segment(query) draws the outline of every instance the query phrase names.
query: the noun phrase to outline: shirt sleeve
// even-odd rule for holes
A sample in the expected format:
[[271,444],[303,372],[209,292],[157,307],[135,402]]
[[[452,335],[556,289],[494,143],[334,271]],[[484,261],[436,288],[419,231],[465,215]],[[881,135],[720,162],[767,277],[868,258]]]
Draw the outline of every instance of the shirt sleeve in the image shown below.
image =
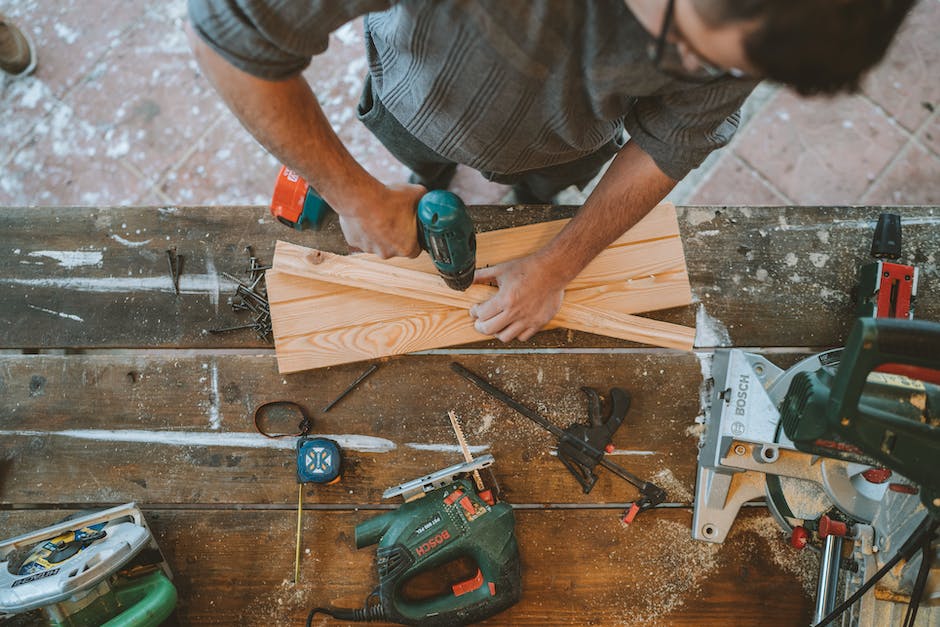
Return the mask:
[[686,89],[658,95],[638,98],[630,112],[624,119],[624,125],[631,138],[650,156],[664,173],[675,180],[681,180],[693,169],[698,167],[712,151],[729,143],[737,129],[740,121],[740,108],[758,82],[728,77]]
[[188,0],[188,11],[194,31],[214,50],[234,66],[259,78],[277,80],[296,75],[308,66],[312,57],[327,50],[330,33],[349,21],[370,12],[387,10],[394,0]]

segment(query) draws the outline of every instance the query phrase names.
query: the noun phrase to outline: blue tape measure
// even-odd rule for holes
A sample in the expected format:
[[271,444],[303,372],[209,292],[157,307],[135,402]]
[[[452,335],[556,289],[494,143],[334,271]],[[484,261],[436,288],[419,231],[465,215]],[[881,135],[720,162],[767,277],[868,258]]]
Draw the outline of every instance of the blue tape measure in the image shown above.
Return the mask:
[[303,437],[298,440],[297,447],[297,479],[299,483],[315,483],[326,484],[338,481],[340,477],[342,461],[339,445],[335,441],[325,438],[311,438]]

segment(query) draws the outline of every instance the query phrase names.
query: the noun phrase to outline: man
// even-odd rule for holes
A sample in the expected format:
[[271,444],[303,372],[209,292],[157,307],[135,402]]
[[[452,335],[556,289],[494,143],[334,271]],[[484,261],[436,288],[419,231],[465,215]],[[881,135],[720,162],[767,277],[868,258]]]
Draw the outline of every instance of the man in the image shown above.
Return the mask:
[[[740,106],[761,77],[784,83],[806,94],[856,90],[862,74],[880,60],[913,0],[402,0],[308,1],[270,0],[189,0],[192,45],[202,68],[247,129],[279,159],[307,179],[338,213],[349,245],[384,257],[417,255],[415,206],[426,188],[446,187],[456,163],[468,164],[494,181],[512,184],[521,202],[547,202],[565,186],[586,184],[611,157],[616,157],[576,216],[554,240],[532,255],[477,271],[475,281],[498,285],[498,294],[470,310],[478,331],[505,341],[530,338],[558,312],[566,285],[607,245],[634,225],[712,151],[726,144],[738,126]],[[301,72],[327,45],[329,32],[364,14],[369,69],[358,115],[387,148],[413,171],[412,184],[385,186],[366,172],[350,155],[330,127]]]
[[30,37],[25,32],[21,30],[2,14],[0,14],[0,70],[15,77],[25,76],[33,72],[36,66],[36,57],[35,48]]

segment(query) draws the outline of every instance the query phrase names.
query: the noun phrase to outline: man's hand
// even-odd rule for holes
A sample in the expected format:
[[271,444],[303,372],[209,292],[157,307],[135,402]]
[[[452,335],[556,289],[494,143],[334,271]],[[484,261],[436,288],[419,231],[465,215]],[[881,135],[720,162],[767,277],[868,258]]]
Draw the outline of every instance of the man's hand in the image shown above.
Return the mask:
[[473,282],[499,286],[499,292],[490,299],[471,308],[470,315],[476,320],[475,327],[478,332],[495,337],[505,343],[517,338],[525,342],[545,326],[555,315],[561,307],[566,280],[559,281],[558,275],[539,257],[529,256],[477,270]]
[[374,254],[384,259],[397,256],[416,257],[420,252],[417,236],[416,209],[418,201],[427,191],[422,185],[402,184],[383,187],[381,193],[357,202],[358,206],[348,213],[340,214],[340,225],[347,242],[351,248]]

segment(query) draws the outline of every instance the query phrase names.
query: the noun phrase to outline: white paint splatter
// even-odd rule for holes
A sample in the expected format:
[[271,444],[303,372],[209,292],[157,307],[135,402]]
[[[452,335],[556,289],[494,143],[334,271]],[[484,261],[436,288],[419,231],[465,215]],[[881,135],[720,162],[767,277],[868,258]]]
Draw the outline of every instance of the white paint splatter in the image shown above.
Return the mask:
[[157,209],[159,213],[163,214],[170,215],[174,214],[178,212],[178,208],[174,207],[161,207]]
[[218,379],[218,369],[217,364],[213,362],[210,369],[211,375],[210,379],[211,387],[208,411],[209,411],[209,425],[212,430],[217,430],[221,427],[222,417],[220,407],[219,382]]
[[23,92],[20,99],[20,105],[30,109],[35,108],[45,93],[44,84],[42,81],[34,79],[28,79],[24,85],[26,88]]
[[110,238],[125,246],[133,248],[145,246],[146,244],[150,243],[151,239],[146,240],[142,241],[131,241],[124,238],[116,234],[111,234]]
[[759,281],[763,282],[767,280],[768,276],[768,271],[763,268],[758,268],[755,273],[755,278]]
[[820,230],[816,232],[817,239],[818,238],[822,244],[828,244],[830,240],[830,235],[829,231],[824,230]]
[[707,209],[689,209],[685,216],[686,221],[692,226],[697,226],[705,222],[712,220],[715,216],[714,211]]
[[718,320],[709,315],[706,311],[704,305],[699,305],[696,315],[696,335],[694,345],[696,347],[706,347],[727,346],[731,344],[730,335],[725,325]]
[[80,322],[84,322],[84,319],[76,315],[64,313],[41,307],[30,304],[27,304],[28,307],[35,310],[51,314],[60,317]]
[[[296,442],[293,438],[271,439],[256,433],[236,433],[185,431],[121,430],[76,429],[78,430],[44,431],[20,430],[0,431],[0,436],[55,436],[98,441],[156,444],[175,446],[212,446],[240,448],[296,449]],[[336,441],[344,449],[373,453],[387,453],[397,448],[394,442],[383,438],[356,434],[310,434],[314,437],[324,437]]]
[[792,267],[798,264],[798,259],[797,255],[792,252],[788,252],[784,259],[785,265]]
[[[159,277],[118,277],[96,278],[74,277],[25,279],[0,277],[0,284],[5,284],[66,289],[85,292],[109,293],[156,292],[174,291],[170,276]],[[218,297],[220,284],[224,284],[226,288],[236,289],[235,283],[216,275],[198,274],[180,276],[180,292],[188,294],[205,294]]]
[[[462,453],[461,446],[454,444],[411,443],[406,443],[405,446],[417,450],[425,451]],[[468,447],[471,453],[482,453],[489,450],[489,445],[470,445]]]
[[29,257],[47,257],[55,260],[62,266],[66,268],[76,268],[74,267],[101,265],[103,258],[102,252],[98,251],[66,251],[42,250],[28,253]]
[[216,313],[218,313],[218,307],[220,299],[220,291],[221,287],[220,282],[220,276],[216,270],[211,250],[206,250],[206,276],[210,277],[210,280],[214,279],[212,290],[208,292],[209,296],[210,302],[215,308]]
[[830,256],[829,254],[821,253],[809,253],[808,256],[811,262],[815,267],[819,268],[823,268],[827,263]]
[[55,22],[54,27],[56,35],[70,45],[75,43],[79,36],[78,31],[70,28],[66,25],[58,21]]

